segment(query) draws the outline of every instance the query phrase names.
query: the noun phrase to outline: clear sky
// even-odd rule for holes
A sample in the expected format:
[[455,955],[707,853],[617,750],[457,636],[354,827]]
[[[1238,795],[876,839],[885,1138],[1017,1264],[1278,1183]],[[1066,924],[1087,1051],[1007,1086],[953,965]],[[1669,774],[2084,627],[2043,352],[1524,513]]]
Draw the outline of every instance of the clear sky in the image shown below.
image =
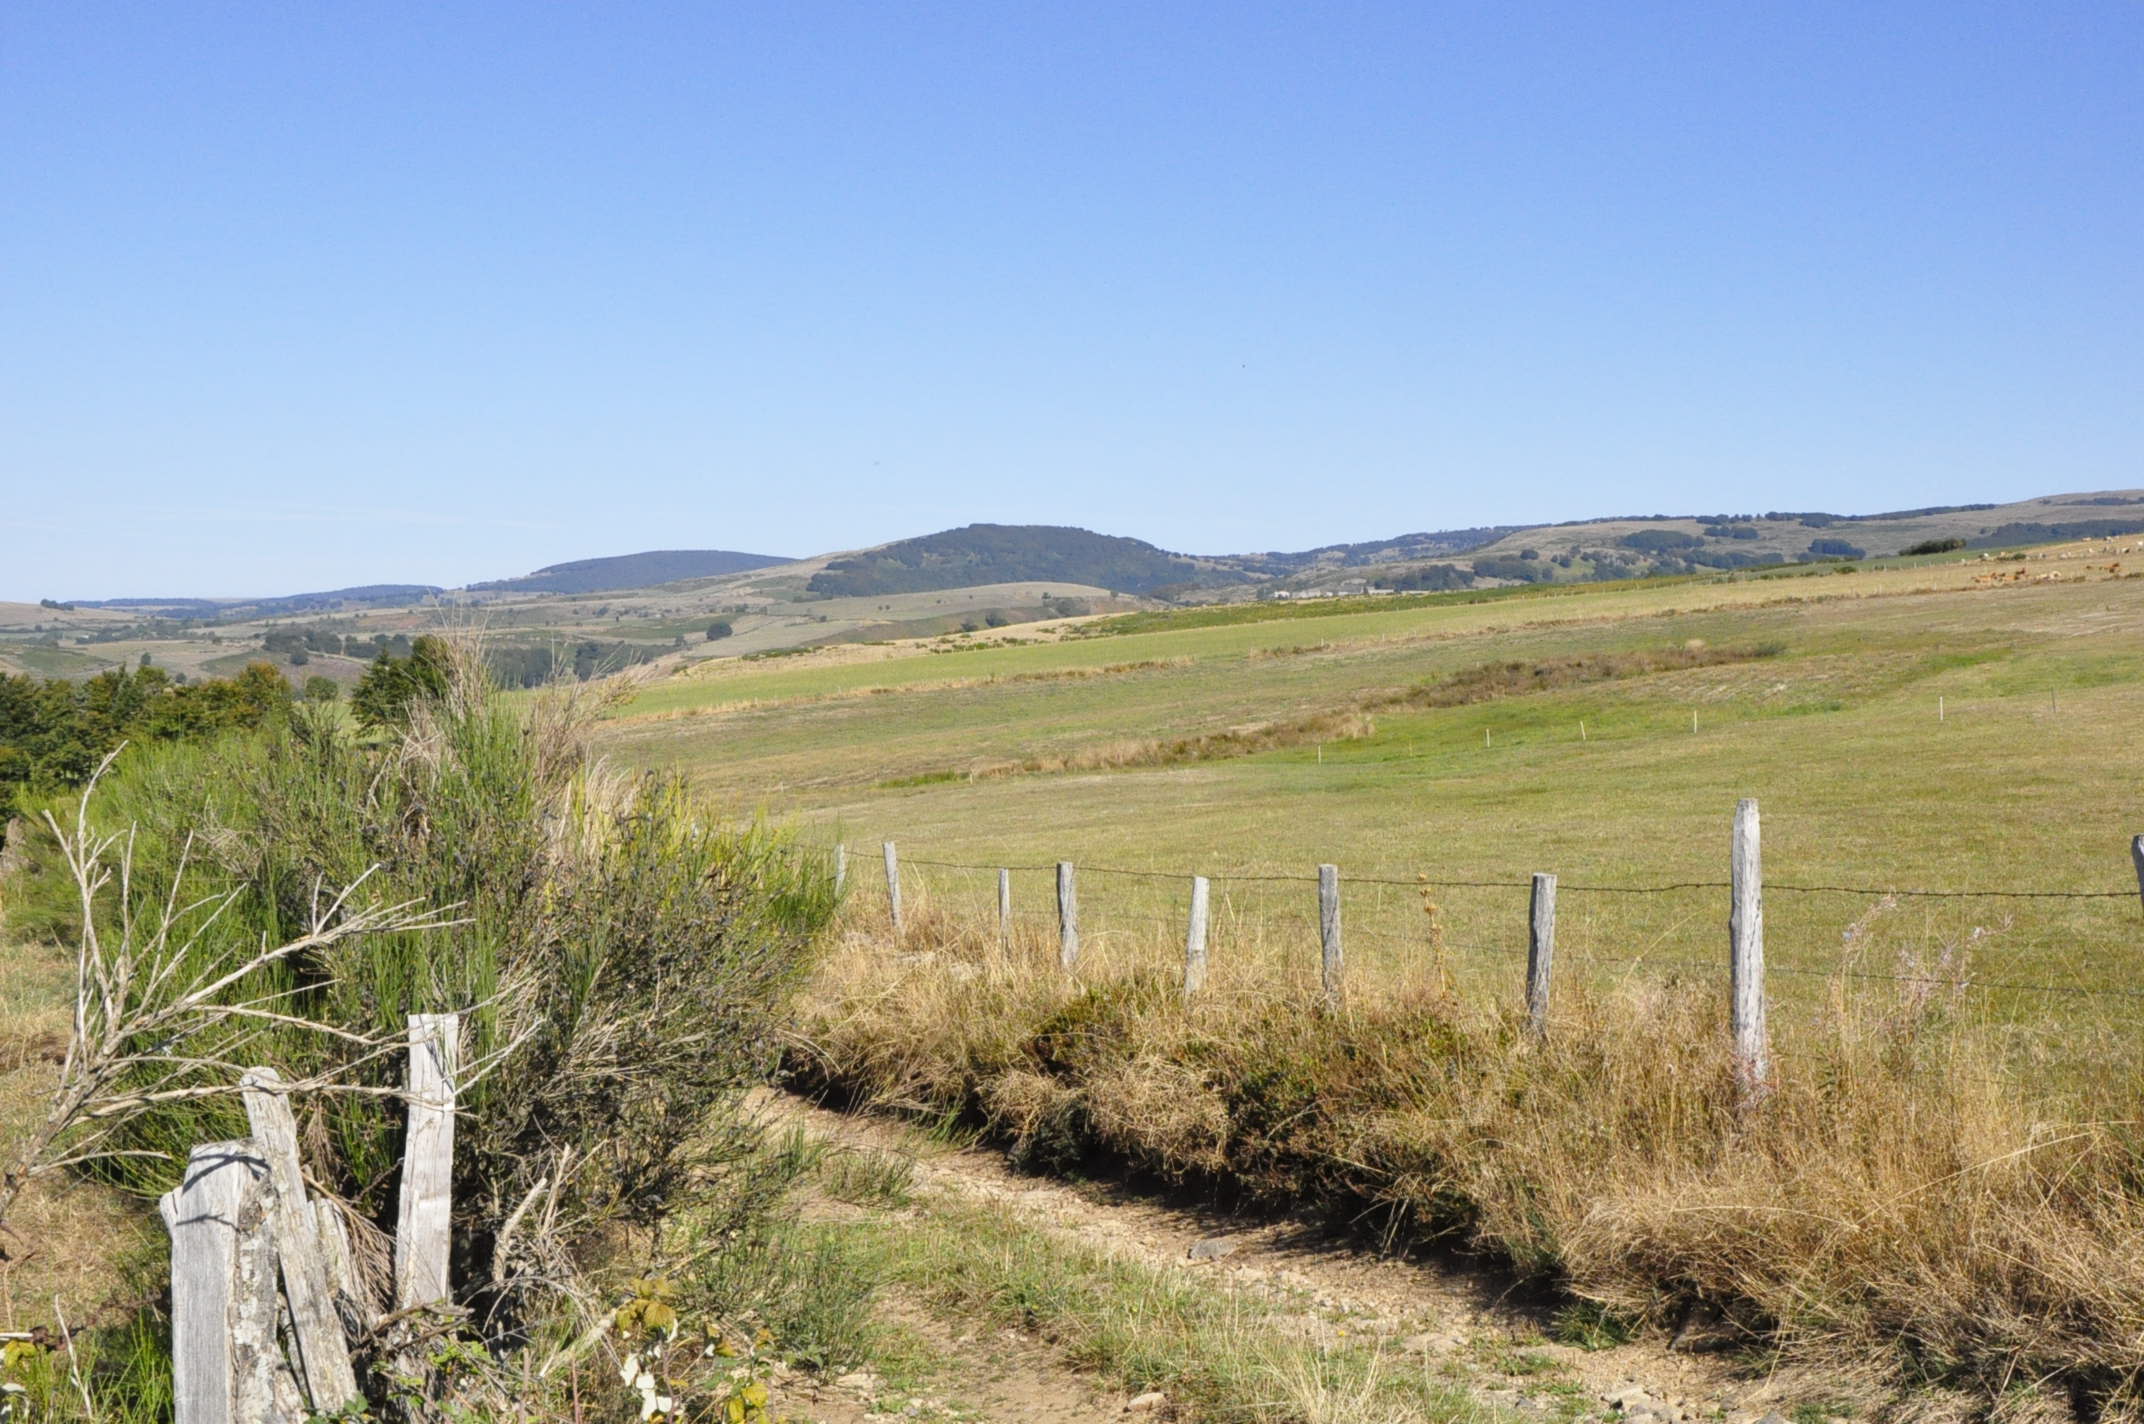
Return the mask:
[[756,3],[364,3],[12,0],[0,34],[0,597],[279,593],[381,580],[461,584],[565,559],[672,546],[806,555],[977,521],[1073,523],[1197,553],[1300,547],[1418,529],[1620,513],[1823,508],[1851,512],[2144,483],[2144,7],[2130,0],[1579,3]]

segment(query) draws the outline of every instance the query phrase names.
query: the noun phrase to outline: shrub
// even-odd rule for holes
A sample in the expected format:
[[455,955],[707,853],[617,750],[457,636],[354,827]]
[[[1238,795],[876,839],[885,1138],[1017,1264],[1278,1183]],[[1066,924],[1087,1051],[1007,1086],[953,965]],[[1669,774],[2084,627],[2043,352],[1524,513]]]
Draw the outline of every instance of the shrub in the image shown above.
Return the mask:
[[1866,550],[1852,544],[1847,540],[1835,538],[1820,538],[1811,541],[1808,550],[1809,554],[1816,557],[1858,559],[1866,557]]
[[1925,540],[1902,549],[1901,554],[1908,556],[1941,554],[1966,548],[1966,542],[1963,538],[1952,537]]
[[186,685],[180,677],[155,667],[111,670],[79,683],[0,674],[0,823],[17,799],[83,784],[105,754],[123,743],[168,742],[215,736],[234,729],[258,727],[283,718],[291,704],[288,683],[272,665],[255,662],[237,676]]
[[1474,576],[1503,579],[1526,583],[1549,581],[1553,576],[1550,571],[1541,567],[1538,561],[1530,561],[1515,557],[1500,556],[1476,559],[1471,562]]
[[1704,542],[1701,536],[1673,530],[1641,530],[1622,536],[1617,542],[1624,547],[1649,552],[1659,552],[1700,547]]
[[[441,644],[439,691],[414,695],[384,738],[359,740],[325,709],[300,708],[285,724],[248,737],[131,752],[100,791],[91,816],[108,829],[133,826],[128,902],[139,919],[208,895],[223,904],[192,954],[206,959],[255,942],[282,943],[336,887],[363,881],[348,903],[356,910],[414,902],[453,913],[451,928],[363,935],[291,958],[233,991],[282,994],[281,1011],[352,1035],[349,1039],[270,1022],[230,1030],[244,1041],[189,1043],[190,1057],[266,1063],[293,1080],[332,1074],[366,1089],[399,1084],[398,1055],[373,1055],[364,1042],[399,1039],[409,1012],[462,1011],[465,1062],[490,1066],[464,1089],[455,1163],[456,1280],[481,1283],[470,1295],[491,1343],[510,1342],[630,1227],[653,1228],[680,1211],[718,1209],[752,1178],[723,1167],[748,1158],[753,1139],[731,1109],[772,1063],[782,1009],[833,906],[829,876],[771,831],[710,829],[676,778],[616,776],[590,760],[585,739],[597,701],[555,688],[517,705],[495,697],[470,656]],[[401,1128],[391,1099],[356,1092],[325,1095],[300,1106],[310,1174],[379,1229],[392,1228]],[[124,1148],[181,1156],[192,1143],[244,1135],[236,1106],[221,1098],[172,1102],[130,1126]],[[170,1185],[170,1160],[127,1157],[110,1169],[123,1184],[151,1193]],[[546,1210],[502,1246],[501,1225],[542,1184]]]

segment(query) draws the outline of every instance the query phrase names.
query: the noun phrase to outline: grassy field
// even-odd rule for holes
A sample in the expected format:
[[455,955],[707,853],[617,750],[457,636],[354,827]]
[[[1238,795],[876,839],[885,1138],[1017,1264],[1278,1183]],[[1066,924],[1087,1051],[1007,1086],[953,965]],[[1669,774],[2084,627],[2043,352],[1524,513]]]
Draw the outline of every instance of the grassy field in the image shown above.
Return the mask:
[[[1725,880],[1730,812],[1739,796],[1761,799],[1768,880],[1875,893],[1773,891],[1767,906],[1776,996],[1813,1011],[1846,951],[1864,973],[1949,961],[1947,976],[2036,987],[1980,994],[2006,1020],[2063,1025],[2068,1050],[2080,1022],[2128,1023],[2133,1002],[2039,992],[2044,988],[2136,985],[2141,924],[2127,842],[2144,824],[2131,735],[2144,709],[2144,581],[2112,575],[2091,545],[2069,556],[1993,565],[1977,561],[1817,578],[1747,579],[1183,628],[938,654],[915,645],[750,664],[653,684],[610,725],[608,751],[631,766],[682,765],[735,812],[801,816],[862,852],[894,838],[907,858],[983,867],[968,871],[911,863],[906,894],[981,912],[995,901],[995,865],[1014,865],[1018,909],[1039,924],[1052,916],[1050,863],[1076,861],[1086,933],[1153,938],[1164,955],[1195,873],[1213,876],[1219,916],[1289,948],[1291,973],[1315,968],[1314,866],[1341,866],[1350,958],[1364,975],[1413,970],[1440,939],[1455,975],[1509,991],[1524,955],[1526,876],[1544,870],[1562,877],[1558,947],[1572,972],[1714,972],[1724,955],[1725,891],[1711,886],[1638,896],[1587,889]],[[1388,691],[1496,663],[1691,644],[1776,655],[1447,707],[1374,706]],[[1147,741],[1264,725],[1369,705],[1370,734],[1152,769],[1005,775],[1020,758],[1127,758]],[[2106,891],[2097,899],[1886,898],[1892,889]],[[856,893],[882,895],[874,863]],[[1990,587],[1991,568],[2026,576]]]
[[[1994,1398],[2020,1379],[2055,1380],[2113,1418],[2135,1412],[2144,1364],[2132,1325],[2144,1308],[2134,1097],[2144,1079],[2144,923],[2128,844],[2144,823],[2133,731],[2144,717],[2144,583],[2099,545],[2006,560],[1612,588],[1546,597],[1355,607],[1275,619],[1140,618],[1136,632],[942,653],[924,645],[816,655],[655,683],[610,722],[607,748],[627,766],[682,765],[735,814],[788,816],[851,848],[848,933],[816,981],[794,1066],[807,1081],[916,1112],[981,1123],[1032,1167],[1072,1171],[1098,1156],[1207,1190],[1328,1210],[1408,1239],[1457,1239],[1628,1318],[1671,1328],[1696,1301],[1722,1309],[1786,1357],[1882,1378],[1904,1391],[1935,1380]],[[1726,1037],[1729,817],[1741,796],[1763,804],[1775,1073],[1761,1113],[1743,1100]],[[1543,1041],[1522,1032],[1529,874],[1560,876],[1556,997]],[[1314,873],[1322,861],[1342,870],[1347,1003],[1321,1013]],[[1191,1001],[1179,992],[1183,911],[1194,872],[1215,880],[1210,981]],[[1081,947],[1073,974],[1057,965],[1053,862],[1078,865]],[[908,928],[890,933],[876,855],[881,838],[900,843]],[[993,908],[997,866],[1013,868],[1015,933],[1000,945]]]

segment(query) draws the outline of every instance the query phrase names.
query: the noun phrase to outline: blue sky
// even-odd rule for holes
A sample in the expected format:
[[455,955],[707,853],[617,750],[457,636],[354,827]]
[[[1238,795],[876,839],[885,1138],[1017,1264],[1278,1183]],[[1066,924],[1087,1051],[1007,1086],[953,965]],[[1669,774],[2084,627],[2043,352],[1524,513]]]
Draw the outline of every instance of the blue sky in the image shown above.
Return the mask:
[[282,592],[383,580],[458,584],[571,558],[666,546],[810,554],[976,521],[1074,523],[1197,553],[1296,547],[1429,528],[1629,512],[1894,507],[2144,484],[2144,9],[2132,3],[1270,4],[1100,3],[113,4],[15,0],[0,37],[0,597]]

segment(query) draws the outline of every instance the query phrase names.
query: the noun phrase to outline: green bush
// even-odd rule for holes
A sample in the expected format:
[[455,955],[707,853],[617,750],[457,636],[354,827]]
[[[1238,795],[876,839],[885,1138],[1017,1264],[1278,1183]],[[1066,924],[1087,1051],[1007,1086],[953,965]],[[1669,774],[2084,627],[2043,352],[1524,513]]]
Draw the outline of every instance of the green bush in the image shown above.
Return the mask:
[[1700,547],[1704,543],[1703,537],[1676,530],[1641,530],[1622,536],[1617,542],[1624,547],[1649,552],[1660,552]]
[[[134,826],[128,902],[139,923],[154,924],[169,896],[186,928],[201,932],[186,954],[204,963],[300,935],[339,888],[361,880],[352,907],[419,903],[452,915],[450,928],[367,935],[295,956],[233,992],[281,994],[280,1011],[375,1040],[398,1039],[411,1012],[462,1012],[464,1063],[488,1070],[462,1093],[455,1163],[456,1280],[507,1284],[483,1287],[478,1316],[503,1332],[556,1301],[550,1279],[620,1233],[716,1205],[744,1179],[723,1167],[750,1154],[755,1136],[736,1125],[735,1102],[772,1064],[784,1008],[835,905],[826,868],[769,829],[715,829],[675,778],[617,776],[591,761],[584,741],[595,702],[557,690],[511,704],[493,694],[470,659],[451,649],[439,692],[414,696],[384,737],[357,737],[330,708],[303,706],[265,732],[203,744],[132,748],[93,798],[91,820],[109,829]],[[382,1229],[392,1230],[402,1126],[393,1098],[359,1092],[317,1095],[298,1104],[310,1174]],[[254,1022],[239,1040],[184,1045],[189,1056],[273,1065],[291,1079],[331,1073],[363,1089],[399,1086],[402,1056],[280,1022]],[[228,1098],[172,1102],[129,1127],[124,1147],[167,1156],[118,1158],[109,1169],[124,1186],[158,1193],[193,1143],[243,1135],[242,1117]],[[516,1235],[514,1260],[494,1263],[501,1225],[542,1180],[558,1192],[552,1226]],[[32,862],[29,903],[50,906],[65,893],[49,857]]]

